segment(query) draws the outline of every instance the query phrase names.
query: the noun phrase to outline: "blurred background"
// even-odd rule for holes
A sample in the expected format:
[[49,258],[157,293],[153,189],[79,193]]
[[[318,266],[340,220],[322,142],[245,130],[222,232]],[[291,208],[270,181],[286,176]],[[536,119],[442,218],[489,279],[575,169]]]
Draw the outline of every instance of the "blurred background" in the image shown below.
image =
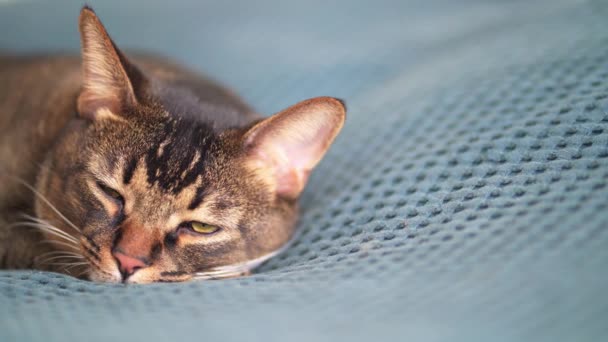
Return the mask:
[[[268,115],[305,98],[322,95],[344,98],[349,106],[347,125],[312,177],[304,195],[299,237],[288,251],[265,265],[252,277],[224,281],[125,287],[76,281],[60,275],[31,272],[0,272],[0,340],[105,341],[119,337],[132,340],[311,341],[415,340],[424,341],[599,341],[608,338],[607,264],[608,260],[608,115],[608,0],[376,0],[143,1],[89,0],[118,46],[125,50],[144,50],[170,57],[233,88],[260,112]],[[77,18],[82,1],[0,0],[0,48],[15,53],[78,52]]]
[[[403,92],[444,80],[452,73],[472,72],[490,64],[513,63],[518,54],[537,54],[551,44],[562,44],[568,36],[574,37],[579,32],[570,32],[567,37],[550,34],[553,25],[563,25],[557,21],[537,24],[539,17],[545,18],[577,7],[584,0],[458,0],[454,0],[308,1],[244,0],[212,1],[178,0],[170,2],[153,0],[146,1],[94,0],[86,2],[94,8],[119,46],[125,49],[153,51],[185,63],[235,88],[260,111],[269,114],[300,100],[317,95],[329,95],[349,99],[369,89],[382,89],[389,81],[401,78],[408,79],[398,88]],[[27,0],[2,0],[0,4],[0,47],[16,51],[77,51],[79,42],[76,17],[84,1],[68,0],[39,1]],[[523,27],[534,26],[543,37],[530,37]],[[532,38],[543,42],[532,50],[524,43]],[[435,70],[447,62],[456,64],[447,70]],[[458,62],[465,64],[467,70],[458,70]],[[467,59],[476,58],[476,63],[470,63]],[[432,62],[433,69],[424,68]],[[476,53],[487,57],[471,56]]]

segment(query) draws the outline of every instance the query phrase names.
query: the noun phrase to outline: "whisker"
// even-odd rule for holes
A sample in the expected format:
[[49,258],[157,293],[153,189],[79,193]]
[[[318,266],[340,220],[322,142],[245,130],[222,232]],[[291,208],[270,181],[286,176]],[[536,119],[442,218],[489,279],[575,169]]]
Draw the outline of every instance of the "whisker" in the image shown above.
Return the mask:
[[226,272],[222,273],[214,273],[196,274],[193,279],[202,279],[206,280],[211,279],[218,279],[237,276],[243,274],[243,272]]
[[56,244],[61,245],[66,247],[73,248],[76,250],[78,250],[78,246],[77,246],[73,244],[69,244],[65,242],[61,241],[49,240],[44,240],[39,243]]
[[85,274],[89,272],[89,271],[90,270],[86,269],[80,272],[76,275],[74,276],[77,278],[78,278]]
[[86,259],[83,256],[76,253],[69,252],[65,251],[52,251],[50,252],[44,253],[36,257],[35,262],[38,265],[46,265],[51,261],[60,259],[69,260],[73,260],[73,262],[82,261]]
[[65,269],[68,270],[78,266],[88,265],[88,263],[86,262],[73,262],[75,263],[70,263],[72,264]]
[[62,235],[61,234],[57,232],[46,228],[47,227],[41,227],[39,226],[35,228],[37,228],[50,234],[56,236],[60,238],[62,238],[68,242],[73,244],[76,245],[78,244],[78,241],[72,238]]
[[216,276],[237,275],[249,271],[249,269],[242,267],[235,267],[233,268],[228,268],[224,269],[220,268],[209,270],[211,271],[199,272],[195,273],[195,275],[202,276]]
[[72,265],[65,268],[66,271],[70,271],[74,268],[80,266],[88,265],[88,263],[84,262],[86,263],[78,263],[72,264]]
[[31,191],[46,204],[61,218],[71,227],[77,232],[80,233],[80,229],[68,219],[53,205],[40,193],[32,186],[23,180],[19,178],[15,178],[16,180]]
[[[38,223],[49,227],[55,229],[60,232],[66,235],[67,236],[75,238],[74,236],[49,223],[48,221],[26,214],[22,214],[21,216],[26,219],[28,219]],[[77,235],[81,235],[81,231],[77,231]]]
[[230,265],[219,266],[207,271],[194,273],[195,279],[215,279],[232,277],[244,275],[257,267],[270,258],[278,254],[284,250],[287,245],[285,245],[277,250],[257,258],[243,262]]
[[63,266],[63,268],[65,271],[67,267],[72,266],[78,266],[87,265],[87,263],[80,263],[76,264],[67,262],[63,263],[61,262],[57,262],[55,263],[49,263],[46,265],[53,266]]
[[78,243],[78,240],[75,238],[71,236],[56,228],[51,227],[47,226],[40,226],[41,229],[58,236],[64,237],[65,239],[75,243]]
[[49,265],[72,265],[77,264],[79,265],[84,264],[88,264],[85,262],[77,262],[79,263],[71,262],[52,262],[54,263],[49,263]]
[[75,253],[64,251],[54,251],[50,252],[44,253],[38,256],[37,255],[37,259],[41,259],[47,257],[59,255],[60,256],[65,256],[84,258],[82,255]]
[[238,275],[235,273],[231,273],[233,274],[226,274],[208,275],[199,275],[195,276],[198,278],[205,279],[217,279],[232,276]]
[[40,223],[28,222],[18,222],[11,224],[7,227],[11,228],[19,226],[37,228],[40,230],[45,231],[51,234],[62,238],[73,243],[77,244],[78,240],[62,231],[57,228],[45,225]]
[[81,256],[67,255],[61,255],[57,256],[53,256],[43,260],[48,261],[56,259],[78,259],[83,260],[85,259]]
[[[22,213],[20,216],[26,219],[28,219],[35,222],[51,226],[51,227],[58,228],[47,221],[43,219],[39,218],[35,216],[29,215],[25,213]],[[79,231],[78,233],[80,233]]]
[[194,275],[201,276],[221,276],[221,275],[234,273],[236,272],[200,272],[202,273],[197,273]]
[[60,259],[58,260],[65,259],[71,259],[80,260],[84,260],[84,258],[80,256],[54,256],[56,257],[51,257],[40,261],[40,263],[46,263],[50,261]]

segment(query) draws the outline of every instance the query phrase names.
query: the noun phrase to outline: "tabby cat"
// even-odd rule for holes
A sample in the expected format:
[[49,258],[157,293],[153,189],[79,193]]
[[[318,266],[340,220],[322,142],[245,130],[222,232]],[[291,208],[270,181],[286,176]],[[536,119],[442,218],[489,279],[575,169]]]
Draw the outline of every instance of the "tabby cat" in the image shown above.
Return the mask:
[[343,125],[346,110],[342,101],[329,97],[319,97],[300,102],[268,118],[259,117],[236,96],[224,88],[183,68],[154,57],[138,56],[131,62],[117,47],[92,9],[86,7],[80,12],[81,56],[0,57],[0,268],[28,268],[60,272],[92,281],[134,283],[165,282],[232,277],[245,274],[280,251],[293,236],[297,213],[297,201],[313,168],[324,155]]

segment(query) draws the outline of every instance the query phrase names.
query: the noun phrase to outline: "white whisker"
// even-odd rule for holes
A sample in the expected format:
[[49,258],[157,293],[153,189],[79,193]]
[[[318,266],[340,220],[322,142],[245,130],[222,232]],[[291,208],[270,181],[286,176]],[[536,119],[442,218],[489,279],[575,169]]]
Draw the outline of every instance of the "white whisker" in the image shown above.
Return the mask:
[[42,263],[46,263],[50,261],[60,259],[58,260],[65,259],[71,259],[80,260],[84,260],[84,258],[80,256],[57,256],[53,257],[50,257],[39,262]]
[[75,243],[78,243],[78,240],[75,238],[56,228],[55,228],[48,226],[41,225],[41,229],[45,230],[58,236],[64,237],[65,239]]
[[44,240],[39,243],[41,243],[56,244],[71,248],[73,248],[76,250],[78,250],[78,246],[77,246],[73,244],[69,244],[65,242],[61,241],[51,240]]
[[82,271],[76,275],[74,276],[78,278],[85,274],[89,272],[89,271],[90,270],[86,269]]
[[80,233],[80,229],[75,225],[68,219],[53,205],[40,193],[32,186],[30,185],[26,182],[21,179],[17,178],[15,179],[18,181],[27,188],[31,191],[38,197],[46,204],[61,218],[71,227],[77,232]]
[[56,231],[43,226],[38,226],[32,225],[32,227],[35,227],[52,235],[56,236],[76,245],[78,244],[78,241],[77,240],[73,238],[62,234]]
[[37,228],[41,230],[64,239],[75,244],[79,243],[75,238],[58,229],[54,227],[48,226],[44,224],[32,222],[17,222],[7,226],[10,228],[18,226]]
[[80,254],[71,252],[63,251],[53,251],[45,253],[44,253],[38,256],[38,258],[42,258],[48,256],[59,255],[72,256],[83,257]]
[[[20,215],[24,218],[46,226],[50,228],[52,228],[58,231],[67,236],[75,238],[74,236],[49,223],[48,221],[38,218],[37,217],[25,214]],[[77,234],[80,235],[80,231],[78,231]]]
[[267,260],[278,254],[284,250],[288,245],[288,244],[275,251],[257,258],[239,263],[230,265],[220,266],[211,269],[207,271],[194,273],[194,279],[199,279],[203,280],[210,279],[215,279],[231,277],[238,276],[248,272],[252,270],[260,265]]
[[87,265],[89,263],[84,262],[80,263],[60,262],[55,262],[57,263],[49,263],[46,265],[57,266],[65,266],[64,268],[65,270],[65,267],[74,265],[75,266]]
[[227,271],[218,270],[214,271],[202,272],[195,273],[195,275],[206,276],[220,276],[225,274],[238,273],[235,271]]
[[84,266],[89,264],[86,262],[83,263],[75,263],[70,266],[66,267],[65,269],[66,271],[70,271],[74,268],[80,266]]
[[235,277],[243,275],[246,272],[225,272],[227,273],[209,274],[198,274],[193,277],[193,279],[209,280],[214,279],[219,279]]

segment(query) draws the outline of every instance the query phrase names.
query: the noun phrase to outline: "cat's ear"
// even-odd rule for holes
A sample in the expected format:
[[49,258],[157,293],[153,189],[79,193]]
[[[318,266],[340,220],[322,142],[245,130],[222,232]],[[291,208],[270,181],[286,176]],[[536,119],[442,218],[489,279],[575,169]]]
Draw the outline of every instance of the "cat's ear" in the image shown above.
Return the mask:
[[92,9],[85,6],[81,11],[79,19],[79,27],[81,38],[81,46],[83,69],[83,83],[81,92],[78,99],[78,111],[80,115],[93,119],[103,116],[119,115],[127,108],[137,105],[138,101],[137,94],[137,88],[145,81],[142,73],[126,59],[111,39],[100,20]]
[[302,191],[312,170],[324,155],[344,124],[346,113],[346,107],[342,101],[331,97],[319,97],[300,102],[254,125],[245,135],[245,145],[248,155],[258,168],[264,170],[267,174],[278,195],[284,198],[293,199],[297,198]]

